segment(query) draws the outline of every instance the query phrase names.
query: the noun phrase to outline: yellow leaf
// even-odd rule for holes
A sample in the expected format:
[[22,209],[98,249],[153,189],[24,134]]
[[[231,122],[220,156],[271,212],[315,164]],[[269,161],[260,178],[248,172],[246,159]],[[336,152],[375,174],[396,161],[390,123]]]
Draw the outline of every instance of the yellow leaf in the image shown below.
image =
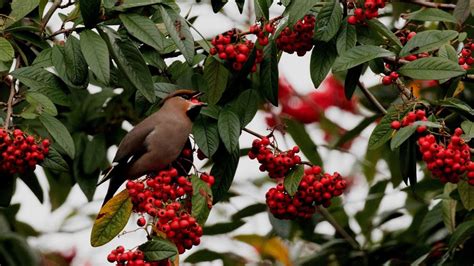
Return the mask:
[[256,235],[240,235],[233,238],[253,246],[257,250],[262,258],[270,258],[278,261],[287,266],[291,266],[292,264],[289,257],[289,253],[287,248],[280,238],[276,237],[268,238],[262,236]]
[[132,212],[133,205],[130,197],[126,189],[116,195],[103,206],[99,212],[93,226],[91,234],[91,245],[95,247],[103,245],[107,243],[120,233],[127,223]]

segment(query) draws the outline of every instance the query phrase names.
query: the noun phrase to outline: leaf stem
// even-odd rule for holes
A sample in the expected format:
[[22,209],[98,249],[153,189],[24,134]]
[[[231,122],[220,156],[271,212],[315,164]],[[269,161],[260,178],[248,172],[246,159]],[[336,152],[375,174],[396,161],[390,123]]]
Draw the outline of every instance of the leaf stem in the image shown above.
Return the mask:
[[[248,133],[261,139],[267,136],[264,136],[252,130],[245,127],[245,128],[241,129],[244,131]],[[277,146],[272,143],[270,143],[270,146],[274,148],[277,152],[281,152],[281,151]],[[273,132],[272,133],[273,135]]]
[[419,5],[424,7],[437,8],[441,9],[454,10],[456,6],[455,4],[443,3],[439,3],[429,2],[421,0],[401,0],[401,2],[409,3]]
[[385,115],[387,112],[385,108],[382,105],[376,98],[364,85],[361,81],[358,81],[358,85],[366,97],[379,111]]
[[355,249],[360,250],[360,246],[358,242],[341,226],[340,226],[332,215],[325,208],[317,207],[318,212],[322,215],[325,220],[330,223],[341,236]]

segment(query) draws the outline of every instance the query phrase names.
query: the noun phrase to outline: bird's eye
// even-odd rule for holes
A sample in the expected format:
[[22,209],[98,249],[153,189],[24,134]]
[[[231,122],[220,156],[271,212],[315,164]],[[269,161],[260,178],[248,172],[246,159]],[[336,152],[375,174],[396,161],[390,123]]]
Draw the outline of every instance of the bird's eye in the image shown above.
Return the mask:
[[190,95],[185,94],[181,94],[183,95],[180,95],[180,97],[186,100],[190,100],[191,99]]

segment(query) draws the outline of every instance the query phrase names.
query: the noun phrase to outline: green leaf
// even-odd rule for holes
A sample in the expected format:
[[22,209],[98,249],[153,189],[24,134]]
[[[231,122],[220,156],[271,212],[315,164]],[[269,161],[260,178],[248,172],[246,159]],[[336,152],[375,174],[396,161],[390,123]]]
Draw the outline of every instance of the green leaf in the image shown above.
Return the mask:
[[[393,106],[387,110],[387,114],[383,117],[378,125],[373,130],[369,139],[368,146],[368,150],[374,150],[380,147],[388,141],[391,137],[393,130],[391,127],[391,123],[395,120],[398,120],[398,110]],[[403,116],[403,114],[400,115]]]
[[468,182],[461,180],[458,184],[458,190],[462,204],[463,204],[464,208],[470,211],[474,209],[474,186],[468,184]]
[[417,181],[416,160],[417,162],[416,154],[418,147],[416,143],[416,136],[413,135],[406,141],[400,146],[399,157],[400,162],[400,166],[402,177],[405,183],[408,184],[408,179],[410,182],[410,186],[414,186]]
[[344,93],[347,100],[351,100],[352,97],[359,83],[359,80],[363,70],[364,69],[364,65],[359,65],[349,69],[345,78],[344,85]]
[[413,79],[426,80],[437,80],[446,79],[458,76],[465,74],[465,70],[455,62],[448,59],[437,57],[429,57],[415,60],[406,64],[399,69],[399,72],[401,75],[409,77]]
[[465,102],[456,98],[450,98],[440,101],[440,105],[444,107],[453,108],[462,112],[464,112],[470,115],[474,115],[474,109],[469,105]]
[[215,13],[219,12],[223,7],[227,4],[228,0],[211,0],[211,3],[214,14]]
[[304,175],[304,167],[303,165],[299,165],[289,171],[285,177],[284,182],[284,187],[290,196],[294,196],[298,189],[300,183]]
[[240,132],[240,121],[238,117],[235,113],[228,109],[225,109],[220,112],[218,122],[218,129],[220,137],[226,148],[229,153],[232,153],[238,149],[239,140]]
[[458,32],[451,30],[426,30],[428,31],[423,31],[417,34],[408,41],[405,45],[400,52],[400,58],[408,55],[431,51],[435,50],[444,45],[449,43],[452,40],[458,36]]
[[459,245],[463,243],[464,243],[464,241],[470,238],[474,235],[474,220],[471,220],[464,222],[459,225],[451,236],[448,246],[450,251],[454,249]]
[[95,27],[96,23],[97,23],[100,16],[101,0],[79,0],[79,5],[81,13],[84,23],[87,28],[91,28]]
[[199,115],[195,121],[193,125],[193,133],[194,139],[199,148],[208,158],[212,157],[217,150],[219,146],[219,136],[217,123],[212,119],[208,118],[203,115]]
[[7,62],[13,60],[14,56],[14,50],[9,41],[2,37],[0,37],[0,61]]
[[398,47],[399,49],[403,46],[400,41],[398,37],[390,30],[383,24],[377,19],[373,19],[367,20],[367,23],[370,28],[385,37],[392,43]]
[[192,213],[191,211],[192,216],[196,218],[196,220],[200,225],[204,225],[209,215],[210,211],[212,207],[212,193],[211,189],[208,184],[202,180],[196,175],[192,175],[191,180],[193,188],[192,205]]
[[339,1],[334,0],[330,2],[323,6],[317,16],[315,28],[314,37],[317,40],[328,42],[330,40],[335,36],[338,31],[342,21],[342,9]]
[[231,219],[234,221],[244,219],[242,218],[253,216],[259,213],[264,212],[267,210],[267,205],[262,203],[257,203],[250,205],[240,210],[232,215]]
[[446,227],[451,234],[455,230],[456,224],[455,215],[456,217],[456,209],[457,201],[453,199],[449,198],[449,194],[454,190],[456,189],[456,184],[449,183],[445,184],[443,195],[447,198],[443,199],[442,200],[442,205],[443,221]]
[[51,47],[49,48],[44,50],[39,53],[34,60],[32,64],[32,66],[41,67],[47,67],[52,66],[51,58],[52,56],[52,49]]
[[344,20],[341,25],[341,27],[338,34],[336,43],[337,51],[338,54],[342,54],[356,45],[357,39],[357,33],[354,25],[352,25],[348,24],[347,20]]
[[63,172],[58,174],[54,174],[48,169],[44,168],[44,171],[48,180],[49,188],[49,197],[51,205],[51,210],[53,211],[60,207],[66,200],[73,185],[74,185],[74,181],[72,177],[69,173]]
[[132,212],[133,205],[130,197],[127,190],[125,189],[110,200],[102,207],[95,221],[92,229],[90,242],[93,247],[101,246],[111,241],[114,237],[120,233],[127,223]]
[[303,1],[291,1],[290,5],[286,8],[285,12],[289,13],[288,14],[288,26],[292,27],[295,23],[305,15],[309,13],[310,13],[311,8],[319,1],[313,0],[307,0]]
[[67,163],[59,153],[54,147],[49,147],[49,152],[47,156],[41,164],[42,167],[47,168],[56,172],[67,172],[69,171],[69,167]]
[[322,160],[318,152],[318,149],[316,145],[312,140],[310,136],[306,130],[304,124],[298,122],[294,120],[286,119],[285,118],[284,122],[287,126],[286,130],[291,136],[297,145],[300,147],[301,151],[308,159],[312,164],[322,166]]
[[335,46],[331,43],[320,42],[316,42],[312,51],[310,63],[310,72],[311,78],[315,88],[318,88],[321,83],[326,77],[330,70],[337,56],[337,52]]
[[81,50],[85,60],[89,66],[92,72],[96,75],[97,79],[105,84],[108,84],[110,79],[110,66],[109,51],[105,42],[99,35],[94,32],[90,30],[86,30],[80,33],[80,42]]
[[378,182],[370,188],[363,209],[355,214],[355,218],[359,224],[363,232],[367,237],[371,237],[370,234],[373,223],[373,219],[376,214],[381,202],[384,197],[384,194],[389,180],[383,180]]
[[461,127],[464,133],[462,136],[464,140],[465,139],[468,143],[473,137],[474,139],[474,122],[466,120],[461,123]]
[[254,0],[254,3],[256,20],[261,20],[262,18],[266,20],[270,19],[269,18],[269,8],[268,1],[266,0]]
[[337,58],[333,66],[333,72],[338,72],[343,71],[372,60],[376,58],[383,57],[387,57],[396,56],[391,52],[378,46],[370,45],[359,45],[361,46],[356,46],[348,50]]
[[26,93],[25,97],[26,101],[32,105],[34,107],[38,114],[45,113],[50,115],[55,116],[58,114],[57,110],[54,104],[48,97],[43,94],[34,91],[30,91]]
[[122,0],[119,2],[115,1],[117,0],[112,0],[112,2],[116,7],[118,10],[122,10],[130,8],[140,7],[149,6],[159,3],[163,3],[163,0]]
[[462,24],[466,21],[470,14],[471,7],[470,6],[470,0],[459,0],[456,2],[456,6],[454,10],[453,14],[456,19],[457,23]]
[[421,235],[427,233],[437,225],[442,222],[442,205],[440,201],[438,204],[437,204],[430,210],[428,212],[424,217],[422,221],[420,226],[420,230],[417,235]]
[[334,145],[334,147],[338,147],[349,141],[350,141],[359,136],[363,130],[364,130],[370,125],[378,119],[380,117],[377,115],[373,115],[373,116],[365,118],[355,127],[352,129],[348,131],[342,136],[338,139],[338,140]]
[[236,220],[238,221],[227,222],[214,224],[209,226],[204,227],[203,230],[204,234],[208,236],[223,234],[229,233],[240,227],[245,224],[245,222],[241,220]]
[[249,89],[242,92],[231,106],[231,110],[240,118],[240,122],[241,128],[245,127],[249,123],[250,123],[256,114],[257,113],[260,101],[260,96],[257,90]]
[[123,23],[129,33],[136,38],[146,44],[154,48],[161,53],[163,53],[168,44],[166,39],[163,35],[158,29],[154,22],[147,17],[137,14],[130,13],[132,14],[119,14],[120,19]]
[[33,193],[38,199],[42,204],[44,200],[43,191],[39,182],[36,175],[33,173],[26,173],[28,174],[23,174],[19,176],[22,181],[28,186]]
[[454,16],[447,12],[437,8],[424,8],[417,11],[410,13],[406,15],[406,19],[410,20],[423,21],[439,21],[456,23],[456,18],[455,20]]
[[164,239],[154,238],[140,245],[137,249],[143,252],[145,257],[145,261],[158,261],[170,258],[173,256],[178,254],[177,250],[176,245],[169,241]]
[[215,177],[215,184],[212,186],[213,204],[217,203],[225,197],[233,181],[234,177],[239,161],[239,150],[237,149],[232,153],[228,153],[226,149],[221,145],[216,153],[212,158],[214,162],[212,169],[210,174]]
[[70,158],[74,159],[75,149],[74,142],[69,132],[65,126],[57,119],[47,114],[44,113],[39,116],[39,120],[50,134],[56,143],[63,148],[65,152],[69,155]]
[[219,101],[223,94],[226,88],[228,80],[229,72],[224,65],[211,56],[207,58],[204,67],[204,78],[208,84],[208,90],[206,94],[209,104],[214,105]]
[[156,99],[152,77],[147,65],[140,52],[131,41],[122,39],[119,38],[115,32],[110,29],[105,27],[101,27],[100,33],[105,40],[114,59],[114,60],[124,76],[128,79],[135,89],[137,89],[148,101],[153,103]]
[[67,77],[74,85],[81,86],[87,86],[88,71],[87,64],[82,54],[79,40],[73,36],[69,36],[65,44],[64,51],[64,60],[66,69],[66,73]]
[[[25,238],[16,233],[10,232],[6,232],[1,234],[0,235],[0,261],[2,261],[2,266],[4,262],[5,262],[5,265],[41,265],[41,259],[37,252],[29,246]],[[2,259],[7,259],[6,261]]]
[[2,177],[2,186],[0,186],[0,207],[7,207],[10,205],[11,199],[15,191],[15,184],[16,178],[10,175],[5,175],[7,176]]
[[[39,5],[39,0],[14,0],[11,4],[11,13],[7,16],[8,20],[6,22],[4,27],[5,29],[23,18],[32,11]],[[0,29],[2,29],[1,25]]]
[[237,0],[235,1],[238,8],[240,14],[244,13],[243,12],[243,9],[245,4],[245,0]]
[[83,155],[83,169],[85,174],[91,174],[95,171],[99,169],[103,163],[106,156],[107,149],[106,145],[106,141],[104,135],[96,135],[91,141],[87,141],[85,145],[85,149]]
[[417,126],[415,125],[408,125],[410,126],[403,127],[397,131],[396,130],[396,134],[392,137],[390,145],[390,147],[392,151],[401,146],[409,137],[415,133]]
[[446,44],[442,46],[441,46],[438,51],[438,56],[441,57],[446,58],[454,62],[458,62],[458,56],[456,51],[450,44]]
[[184,18],[183,18],[177,13],[174,10],[160,6],[160,10],[163,21],[168,32],[171,38],[182,53],[188,64],[192,64],[194,56],[194,40],[187,23]]
[[278,61],[277,50],[275,42],[271,41],[264,49],[264,57],[262,62],[260,66],[260,79],[261,81],[260,88],[263,95],[267,100],[275,106],[278,106],[278,80],[279,76],[278,67]]

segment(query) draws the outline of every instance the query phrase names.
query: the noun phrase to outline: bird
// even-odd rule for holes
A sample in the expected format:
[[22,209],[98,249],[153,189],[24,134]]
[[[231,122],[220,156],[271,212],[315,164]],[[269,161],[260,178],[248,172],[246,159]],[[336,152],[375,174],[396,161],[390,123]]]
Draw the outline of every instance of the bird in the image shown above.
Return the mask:
[[135,179],[147,174],[167,168],[171,163],[177,159],[186,143],[191,132],[193,123],[200,112],[201,108],[207,105],[207,104],[198,100],[202,93],[197,91],[182,89],[173,92],[163,99],[160,104],[161,108],[136,125],[132,130],[127,133],[120,143],[112,163],[112,167],[107,171],[102,179],[97,185],[98,186],[110,179],[109,186],[102,207],[106,204],[125,181]]

